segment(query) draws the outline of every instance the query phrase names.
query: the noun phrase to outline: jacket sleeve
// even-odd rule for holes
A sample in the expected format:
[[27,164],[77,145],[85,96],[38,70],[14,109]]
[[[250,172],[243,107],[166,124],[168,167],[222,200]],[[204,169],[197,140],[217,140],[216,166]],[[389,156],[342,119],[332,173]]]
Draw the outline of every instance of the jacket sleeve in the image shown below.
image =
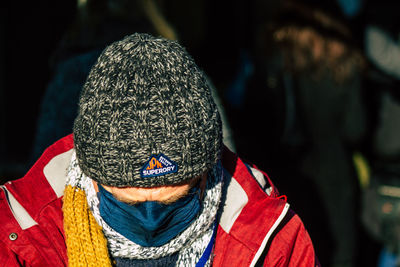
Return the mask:
[[294,215],[291,219],[279,228],[269,247],[269,249],[264,261],[264,266],[287,266],[292,267],[296,266],[313,267],[321,267],[315,253],[313,245],[308,233],[298,215]]

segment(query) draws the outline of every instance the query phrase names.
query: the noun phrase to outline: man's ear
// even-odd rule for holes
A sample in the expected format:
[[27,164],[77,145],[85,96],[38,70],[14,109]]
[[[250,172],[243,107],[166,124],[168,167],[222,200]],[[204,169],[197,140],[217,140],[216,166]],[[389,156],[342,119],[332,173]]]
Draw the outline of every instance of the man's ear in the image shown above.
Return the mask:
[[94,188],[97,194],[98,190],[99,192],[98,186],[96,181],[92,180],[93,186],[94,184]]

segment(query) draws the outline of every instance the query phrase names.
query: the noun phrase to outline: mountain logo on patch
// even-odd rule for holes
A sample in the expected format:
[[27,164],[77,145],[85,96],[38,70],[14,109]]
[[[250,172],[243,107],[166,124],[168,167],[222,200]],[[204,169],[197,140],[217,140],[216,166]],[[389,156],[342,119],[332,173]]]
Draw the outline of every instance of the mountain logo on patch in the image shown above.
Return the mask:
[[178,170],[178,165],[167,157],[161,153],[157,155],[152,155],[142,168],[140,172],[141,177],[144,178],[154,177],[168,174],[177,172]]

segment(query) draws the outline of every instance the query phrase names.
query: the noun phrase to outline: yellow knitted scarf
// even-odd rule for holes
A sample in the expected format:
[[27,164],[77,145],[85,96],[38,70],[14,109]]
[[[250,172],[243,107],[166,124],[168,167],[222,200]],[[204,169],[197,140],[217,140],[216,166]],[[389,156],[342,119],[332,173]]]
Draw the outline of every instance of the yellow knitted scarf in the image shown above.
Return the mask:
[[67,185],[64,192],[63,205],[64,228],[66,239],[68,262],[68,266],[73,267],[85,266],[102,267],[111,266],[111,263],[108,251],[106,238],[104,237],[101,226],[96,221],[88,206],[85,192],[81,189],[70,185]]

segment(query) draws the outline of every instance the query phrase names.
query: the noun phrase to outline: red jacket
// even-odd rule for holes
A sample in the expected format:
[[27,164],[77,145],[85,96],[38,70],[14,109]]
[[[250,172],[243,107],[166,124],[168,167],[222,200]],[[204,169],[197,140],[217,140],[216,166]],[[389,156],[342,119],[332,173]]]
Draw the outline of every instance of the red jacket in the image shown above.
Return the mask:
[[[223,163],[225,174],[226,197],[224,201],[215,243],[213,266],[316,266],[317,263],[312,243],[299,217],[291,211],[285,199],[279,197],[275,188],[267,176],[256,168],[244,163],[234,154],[226,149],[223,154]],[[27,174],[22,178],[5,184],[0,190],[0,265],[9,267],[16,266],[67,266],[66,248],[63,227],[62,198],[65,185],[67,168],[73,147],[73,139],[71,135],[60,140],[48,148]]]

